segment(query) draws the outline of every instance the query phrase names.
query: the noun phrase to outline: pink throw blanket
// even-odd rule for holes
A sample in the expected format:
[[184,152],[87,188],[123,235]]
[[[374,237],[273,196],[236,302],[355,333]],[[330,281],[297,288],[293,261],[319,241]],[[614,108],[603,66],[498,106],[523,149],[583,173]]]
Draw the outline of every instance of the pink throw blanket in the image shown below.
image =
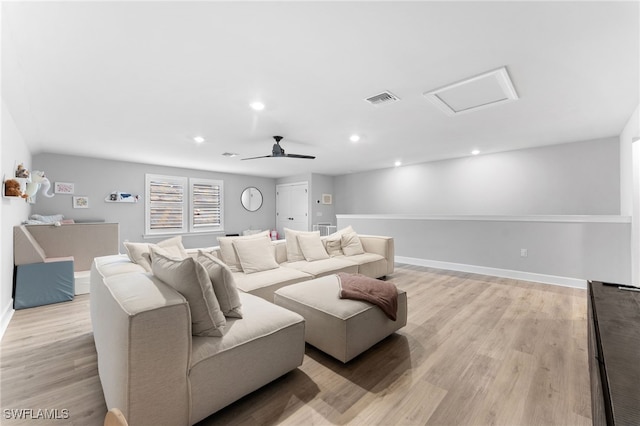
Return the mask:
[[387,282],[372,278],[359,274],[350,274],[341,272],[337,274],[340,287],[340,298],[347,299],[363,300],[377,305],[385,313],[387,317],[394,321],[396,320],[397,312],[398,296],[397,289],[393,283]]

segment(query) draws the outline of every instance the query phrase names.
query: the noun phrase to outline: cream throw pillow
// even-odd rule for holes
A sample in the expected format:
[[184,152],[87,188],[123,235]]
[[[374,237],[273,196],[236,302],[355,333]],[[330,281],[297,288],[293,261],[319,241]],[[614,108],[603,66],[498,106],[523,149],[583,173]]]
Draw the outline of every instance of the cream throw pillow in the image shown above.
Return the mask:
[[342,249],[346,256],[351,256],[360,254],[364,254],[364,250],[362,246],[361,242],[358,236],[355,232],[344,233],[341,237]]
[[207,272],[212,285],[221,310],[226,317],[242,318],[241,302],[234,278],[232,273],[228,266],[212,254],[199,250],[196,260],[203,265]]
[[344,255],[342,248],[342,235],[347,233],[351,233],[355,232],[351,226],[347,226],[347,227],[337,231],[326,237],[324,241],[325,247],[330,257],[340,256]]
[[313,261],[325,259],[330,258],[320,238],[319,234],[315,234],[309,235],[301,234],[297,236],[298,242],[301,250],[303,254],[306,261]]
[[264,238],[255,238],[251,239],[239,239],[232,242],[240,261],[244,273],[249,274],[278,268],[279,266],[275,259],[273,245],[270,239]]
[[155,276],[182,294],[188,302],[191,314],[192,328],[192,334],[198,336],[223,336],[226,320],[216,297],[207,272],[204,266],[191,257],[180,260],[172,258],[163,253],[161,249],[151,246],[150,248],[152,271]]
[[265,231],[257,234],[239,237],[218,237],[218,239],[222,261],[234,272],[242,272],[243,270],[240,260],[232,243],[237,240],[243,240],[259,238],[265,238],[270,241],[270,231]]
[[300,235],[317,235],[319,238],[319,231],[311,231],[311,232],[291,230],[284,227],[286,244],[287,254],[287,262],[293,262],[306,260],[304,255],[300,247],[297,237]]
[[341,240],[341,235],[336,235],[335,233],[325,238],[324,242],[325,246],[327,252],[330,257],[341,256],[345,254],[342,249]]
[[159,247],[163,249],[165,253],[172,257],[179,259],[183,259],[188,256],[182,243],[182,236],[176,236],[162,241],[156,244],[148,243],[140,243],[124,242],[123,244],[131,261],[142,266],[149,272],[152,271],[150,253],[150,247]]

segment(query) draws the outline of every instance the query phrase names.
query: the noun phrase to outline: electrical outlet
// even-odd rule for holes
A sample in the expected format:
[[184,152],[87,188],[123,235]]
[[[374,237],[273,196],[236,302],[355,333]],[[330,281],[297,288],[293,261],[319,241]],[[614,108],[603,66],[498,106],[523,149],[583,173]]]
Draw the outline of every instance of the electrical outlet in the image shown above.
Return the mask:
[[523,257],[527,257],[528,255],[528,249],[524,248],[521,248],[520,251],[520,256]]

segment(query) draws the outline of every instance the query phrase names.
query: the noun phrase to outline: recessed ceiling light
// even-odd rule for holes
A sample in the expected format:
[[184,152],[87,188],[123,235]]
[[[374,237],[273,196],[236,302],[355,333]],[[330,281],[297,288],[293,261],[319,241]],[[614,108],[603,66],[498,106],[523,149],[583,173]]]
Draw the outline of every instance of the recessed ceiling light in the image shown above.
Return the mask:
[[356,134],[354,134],[350,136],[350,141],[353,142],[358,142],[360,140],[360,136]]
[[477,149],[475,149],[471,151],[471,154],[473,155],[477,155],[481,152]]
[[398,160],[399,161],[397,161],[393,164],[397,167],[401,166],[402,164],[402,162]]
[[197,143],[202,143],[206,140],[201,136],[196,136],[192,139]]
[[260,111],[264,109],[265,107],[264,103],[257,101],[252,103],[251,102],[250,106],[253,110],[258,111]]

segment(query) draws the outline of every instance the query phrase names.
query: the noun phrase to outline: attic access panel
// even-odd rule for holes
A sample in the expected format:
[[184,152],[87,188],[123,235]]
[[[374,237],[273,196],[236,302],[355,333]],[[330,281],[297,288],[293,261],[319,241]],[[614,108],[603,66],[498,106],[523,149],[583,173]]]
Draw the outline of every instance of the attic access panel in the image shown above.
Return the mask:
[[453,116],[463,113],[474,111],[492,106],[517,100],[518,96],[507,72],[506,66],[498,69],[467,79],[424,93],[427,98],[444,112],[448,115]]

